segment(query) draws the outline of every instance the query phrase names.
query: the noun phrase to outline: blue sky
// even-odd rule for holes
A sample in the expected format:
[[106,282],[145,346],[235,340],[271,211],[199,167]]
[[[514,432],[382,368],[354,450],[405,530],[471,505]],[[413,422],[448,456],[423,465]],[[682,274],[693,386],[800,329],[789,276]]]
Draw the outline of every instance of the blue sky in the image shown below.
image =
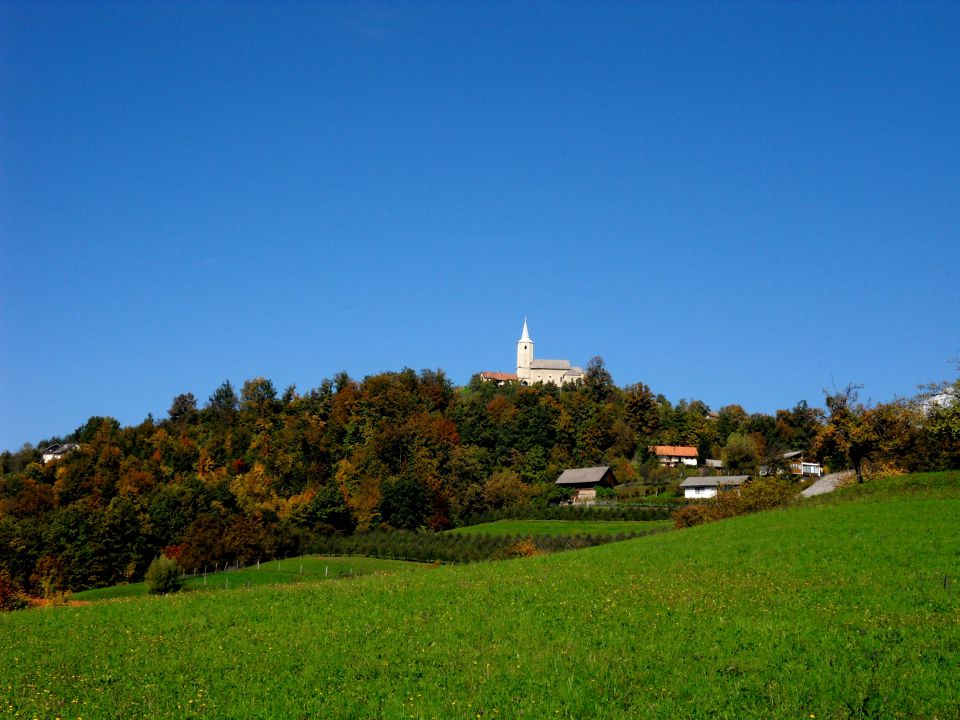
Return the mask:
[[804,400],[822,406],[822,389],[857,382],[875,402],[912,394],[918,384],[955,377],[960,347],[960,3],[369,3],[7,2],[0,11],[0,449],[70,432],[92,415],[110,415],[127,424],[164,416],[175,394],[191,391],[203,402],[220,383],[263,376],[305,392],[343,369],[356,378],[384,370],[443,368],[458,385],[480,370],[512,370],[522,321],[527,316],[538,356],[585,362],[600,354],[619,385],[642,381],[672,400],[700,398],[714,408],[737,402],[751,412],[771,412]]

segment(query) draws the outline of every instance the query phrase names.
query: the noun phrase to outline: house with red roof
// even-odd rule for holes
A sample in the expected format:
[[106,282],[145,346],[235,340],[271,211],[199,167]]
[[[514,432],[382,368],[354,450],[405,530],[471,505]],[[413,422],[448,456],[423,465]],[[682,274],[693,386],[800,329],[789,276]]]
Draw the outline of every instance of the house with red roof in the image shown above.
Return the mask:
[[661,465],[671,467],[681,464],[689,466],[696,467],[698,463],[698,451],[696,447],[684,446],[657,445],[649,447],[649,451],[656,456]]

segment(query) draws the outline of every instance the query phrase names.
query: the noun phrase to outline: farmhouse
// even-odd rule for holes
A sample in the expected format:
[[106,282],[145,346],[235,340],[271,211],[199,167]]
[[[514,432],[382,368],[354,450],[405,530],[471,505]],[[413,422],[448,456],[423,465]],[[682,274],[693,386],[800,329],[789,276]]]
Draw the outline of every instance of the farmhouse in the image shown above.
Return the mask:
[[480,372],[480,376],[483,381],[492,382],[500,386],[501,386],[509,382],[515,382],[519,379],[517,375],[513,373],[509,373],[488,371]]
[[655,455],[661,465],[671,467],[681,464],[695,467],[697,466],[698,452],[696,447],[686,446],[650,446],[649,451]]
[[618,483],[612,469],[608,465],[596,467],[564,470],[555,484],[577,489],[573,499],[573,504],[593,504],[596,500],[596,486],[610,487]]
[[79,445],[75,443],[66,443],[64,444],[54,444],[49,446],[42,451],[41,458],[43,464],[58,460],[68,454],[78,449]]
[[517,364],[516,373],[509,373],[485,371],[479,374],[482,380],[502,385],[508,382],[518,382],[522,385],[530,385],[538,382],[562,385],[582,380],[584,373],[582,368],[571,365],[569,360],[558,360],[534,359],[534,344],[529,335],[526,318],[523,325],[521,337],[517,344]]
[[684,480],[680,483],[680,487],[684,489],[684,498],[711,498],[716,496],[720,488],[738,487],[748,480],[750,476],[744,475],[739,476],[717,477],[691,477]]
[[819,462],[806,460],[802,451],[793,451],[784,453],[783,457],[789,464],[789,473],[795,475],[809,475],[819,477],[822,475],[822,468]]

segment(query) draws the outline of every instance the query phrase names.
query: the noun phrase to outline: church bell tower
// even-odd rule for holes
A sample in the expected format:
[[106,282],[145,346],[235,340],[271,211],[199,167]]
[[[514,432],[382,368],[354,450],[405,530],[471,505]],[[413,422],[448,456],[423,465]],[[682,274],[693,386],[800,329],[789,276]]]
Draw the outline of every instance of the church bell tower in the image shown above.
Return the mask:
[[517,377],[522,380],[530,378],[530,370],[534,356],[534,344],[529,335],[526,319],[525,317],[522,331],[522,335],[517,344]]

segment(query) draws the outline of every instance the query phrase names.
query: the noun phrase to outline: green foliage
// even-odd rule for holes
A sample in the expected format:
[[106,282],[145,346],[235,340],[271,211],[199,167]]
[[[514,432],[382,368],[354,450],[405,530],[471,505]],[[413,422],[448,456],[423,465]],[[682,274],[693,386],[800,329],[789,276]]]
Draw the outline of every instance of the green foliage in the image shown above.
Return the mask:
[[5,611],[16,610],[25,607],[27,603],[20,587],[11,577],[9,571],[5,568],[0,568],[0,611]]
[[674,523],[675,528],[680,529],[696,526],[715,520],[714,507],[703,505],[689,505],[678,509],[673,515]]
[[[192,392],[174,397],[168,419],[123,428],[114,418],[94,416],[67,439],[81,447],[55,463],[39,463],[39,444],[0,456],[0,561],[19,585],[35,595],[49,591],[50,576],[35,572],[42,557],[57,558],[62,564],[62,589],[79,590],[140,578],[153,558],[168,546],[182,547],[180,558],[187,568],[301,551],[319,537],[375,530],[382,523],[397,527],[442,529],[476,522],[492,511],[504,517],[564,501],[568,492],[553,485],[564,468],[610,464],[626,487],[615,489],[616,503],[683,503],[669,499],[687,470],[660,467],[646,447],[657,444],[688,444],[715,458],[726,446],[729,469],[750,473],[759,464],[775,470],[785,450],[818,451],[838,469],[858,461],[886,473],[960,466],[960,410],[941,385],[915,401],[877,406],[860,418],[869,442],[857,444],[858,404],[848,397],[845,406],[830,399],[831,418],[803,403],[774,415],[748,414],[735,404],[714,413],[698,399],[670,402],[641,382],[620,390],[598,357],[589,363],[585,382],[573,385],[497,386],[477,380],[456,391],[442,371],[405,369],[354,380],[342,373],[301,394],[292,385],[279,394],[271,381],[261,377],[244,382],[238,395],[230,381],[223,382],[200,410]],[[856,422],[846,423],[847,409]]]
[[957,573],[960,474],[953,472],[929,479],[916,476],[864,484],[787,509],[570,553],[320,582],[233,590],[216,594],[199,592],[1,616],[0,682],[8,715],[30,717],[246,717],[399,718],[588,717],[600,720],[700,718],[955,718],[960,712],[960,637]]
[[692,505],[678,509],[673,515],[674,525],[678,529],[785,506],[796,500],[797,487],[787,480],[770,477],[758,477],[739,486],[721,489],[713,500],[708,504]]
[[182,583],[181,578],[182,570],[176,559],[160,556],[152,561],[145,575],[145,582],[148,592],[152,594],[164,594],[178,591]]
[[429,492],[416,478],[406,476],[388,481],[383,488],[379,508],[382,521],[394,527],[409,530],[416,530],[424,525],[431,511],[431,504]]
[[736,488],[721,490],[716,497],[713,508],[715,517],[719,519],[781,507],[795,500],[797,493],[797,488],[787,481],[779,478],[756,478]]
[[731,474],[738,475],[742,474],[751,475],[758,473],[760,456],[756,441],[751,437],[734,432],[729,438],[723,450],[722,457],[724,468]]
[[594,517],[594,518],[571,520],[517,519],[501,520],[475,525],[466,526],[447,531],[451,534],[484,535],[513,535],[538,537],[544,535],[625,535],[634,533],[645,534],[650,531],[669,527],[669,520],[640,521],[634,520],[618,520]]
[[[227,569],[220,565],[216,571],[211,565],[208,572],[185,576],[180,593],[231,591],[254,587],[321,582],[343,577],[354,577],[371,573],[403,572],[424,569],[424,564],[385,559],[361,557],[299,556],[238,567],[233,564]],[[140,597],[148,595],[146,582],[124,584],[80,592],[72,595],[72,599],[83,602],[92,602],[129,597]]]

